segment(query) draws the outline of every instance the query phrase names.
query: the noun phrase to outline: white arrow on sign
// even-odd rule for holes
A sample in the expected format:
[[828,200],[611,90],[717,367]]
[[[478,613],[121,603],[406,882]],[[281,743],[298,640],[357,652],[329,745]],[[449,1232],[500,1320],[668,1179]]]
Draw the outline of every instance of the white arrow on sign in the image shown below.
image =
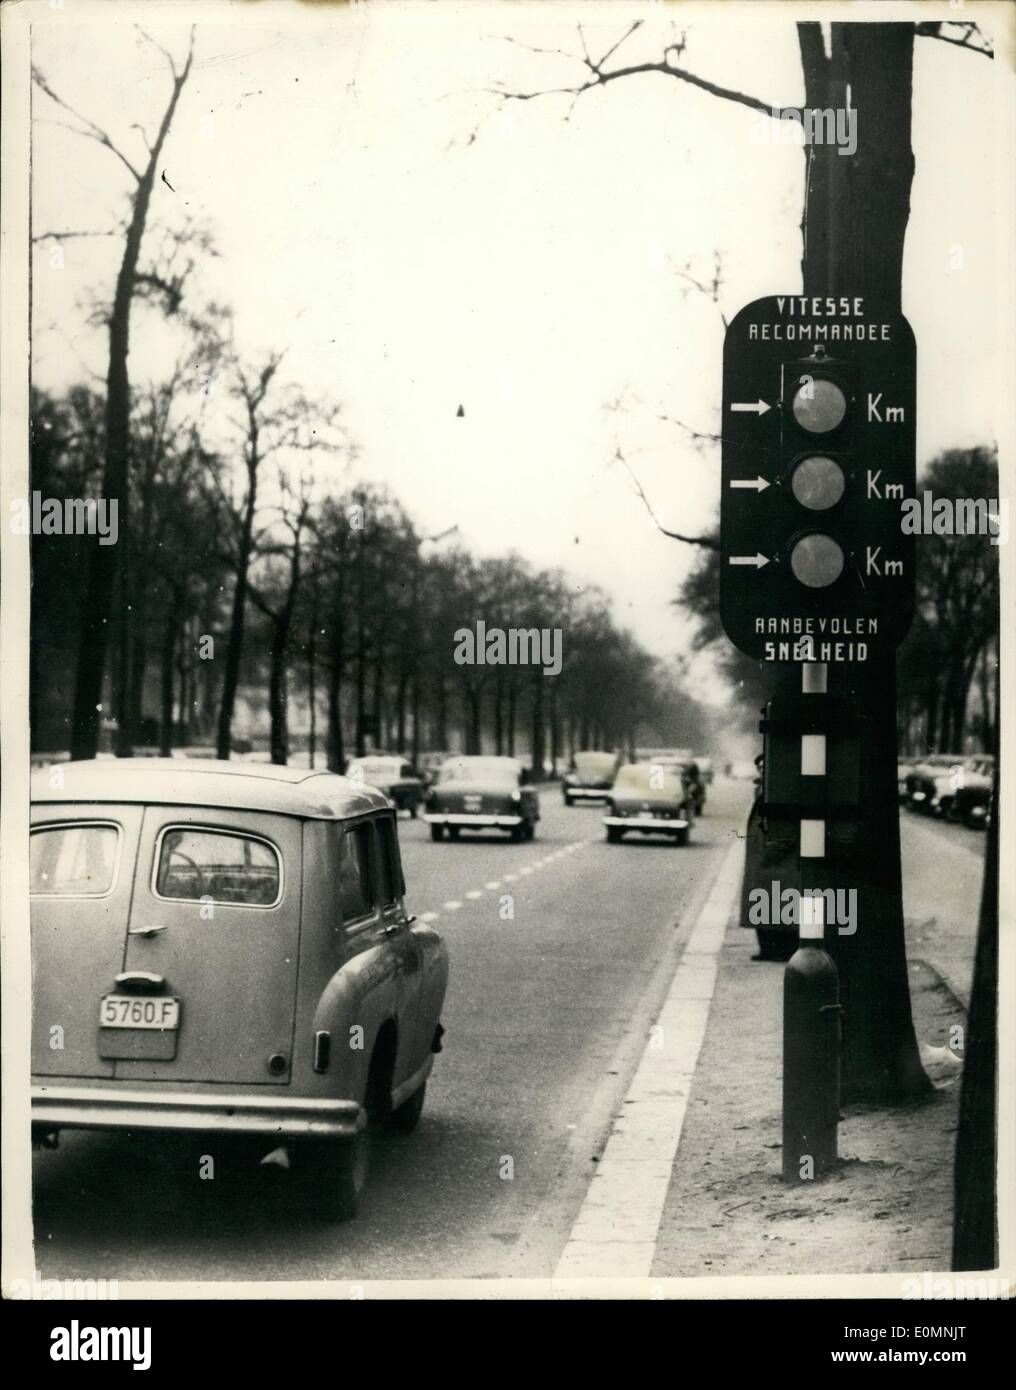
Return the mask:
[[760,416],[771,409],[770,405],[760,398],[757,402],[747,403],[732,402],[730,407],[733,412],[750,413],[755,413]]
[[769,563],[768,558],[759,553],[753,556],[732,556],[728,558],[731,565],[745,565],[760,568]]
[[751,489],[760,492],[768,488],[770,484],[767,480],[760,476],[753,479],[739,479],[731,480],[729,485],[731,488],[744,489]]

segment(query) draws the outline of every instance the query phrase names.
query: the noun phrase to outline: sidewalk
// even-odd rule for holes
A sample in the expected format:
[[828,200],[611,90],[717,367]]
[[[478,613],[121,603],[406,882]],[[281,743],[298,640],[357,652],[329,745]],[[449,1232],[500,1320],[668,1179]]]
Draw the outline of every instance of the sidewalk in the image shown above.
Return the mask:
[[951,1258],[953,1154],[959,1097],[959,1069],[946,1050],[952,1025],[966,1023],[963,1007],[937,972],[920,957],[919,924],[934,915],[942,896],[935,871],[924,864],[907,888],[908,947],[914,1023],[927,1069],[939,1090],[927,1105],[886,1110],[846,1109],[839,1128],[840,1170],[825,1182],[788,1187],[780,1179],[783,964],[754,961],[755,935],[737,926],[735,903],[719,957],[717,982],[657,1234],[651,1273],[654,1278],[712,1275],[869,1273],[949,1268]]

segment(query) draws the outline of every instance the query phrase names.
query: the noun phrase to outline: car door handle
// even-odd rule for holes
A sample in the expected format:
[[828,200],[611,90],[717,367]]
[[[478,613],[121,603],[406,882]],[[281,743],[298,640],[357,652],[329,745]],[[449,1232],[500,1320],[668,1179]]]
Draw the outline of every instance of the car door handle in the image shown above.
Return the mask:
[[128,927],[128,935],[135,936],[150,937],[166,930],[165,925],[149,925],[149,926]]

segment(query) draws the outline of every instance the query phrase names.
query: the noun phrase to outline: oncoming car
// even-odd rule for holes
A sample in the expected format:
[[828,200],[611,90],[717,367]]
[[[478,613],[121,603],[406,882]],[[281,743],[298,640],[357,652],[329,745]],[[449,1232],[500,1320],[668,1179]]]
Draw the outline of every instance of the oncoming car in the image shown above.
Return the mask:
[[607,842],[618,843],[628,832],[638,832],[644,835],[659,834],[670,836],[677,845],[686,845],[694,818],[693,796],[680,767],[648,762],[625,765],[619,770],[611,791],[607,814],[604,818]]
[[424,781],[410,764],[398,756],[368,755],[350,761],[346,769],[346,775],[350,780],[376,788],[385,794],[398,810],[407,810],[415,820],[424,795]]
[[439,842],[446,832],[452,840],[458,839],[462,830],[504,829],[513,840],[533,840],[540,814],[539,799],[535,788],[526,784],[526,774],[521,764],[512,757],[463,755],[450,758],[442,765],[436,783],[427,791],[424,817],[430,826],[432,839]]
[[619,765],[619,760],[616,754],[596,750],[575,752],[573,759],[573,766],[562,778],[562,793],[565,806],[571,806],[577,802],[604,801],[608,799],[611,787]]
[[367,1178],[370,1128],[413,1129],[421,1116],[427,1080],[443,1033],[439,1022],[448,976],[447,950],[437,934],[407,914],[394,810],[380,794],[334,774],[261,764],[140,759],[61,764],[61,786],[52,786],[46,769],[33,775],[30,869],[33,970],[32,1138],[50,1146],[64,1129],[203,1132],[264,1140],[265,1151],[286,1145],[293,1180],[316,1214],[332,1220],[352,1216]]

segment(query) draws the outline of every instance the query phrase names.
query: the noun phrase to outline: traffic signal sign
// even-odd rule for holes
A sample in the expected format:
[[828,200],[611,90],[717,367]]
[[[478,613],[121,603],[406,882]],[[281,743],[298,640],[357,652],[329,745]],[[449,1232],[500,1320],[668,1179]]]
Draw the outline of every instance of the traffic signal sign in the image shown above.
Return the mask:
[[725,631],[737,648],[762,661],[862,663],[896,647],[910,627],[914,599],[914,541],[901,528],[902,502],[915,493],[915,344],[910,326],[899,313],[884,313],[857,297],[770,296],[744,307],[730,324],[725,339],[723,377],[720,614]]

